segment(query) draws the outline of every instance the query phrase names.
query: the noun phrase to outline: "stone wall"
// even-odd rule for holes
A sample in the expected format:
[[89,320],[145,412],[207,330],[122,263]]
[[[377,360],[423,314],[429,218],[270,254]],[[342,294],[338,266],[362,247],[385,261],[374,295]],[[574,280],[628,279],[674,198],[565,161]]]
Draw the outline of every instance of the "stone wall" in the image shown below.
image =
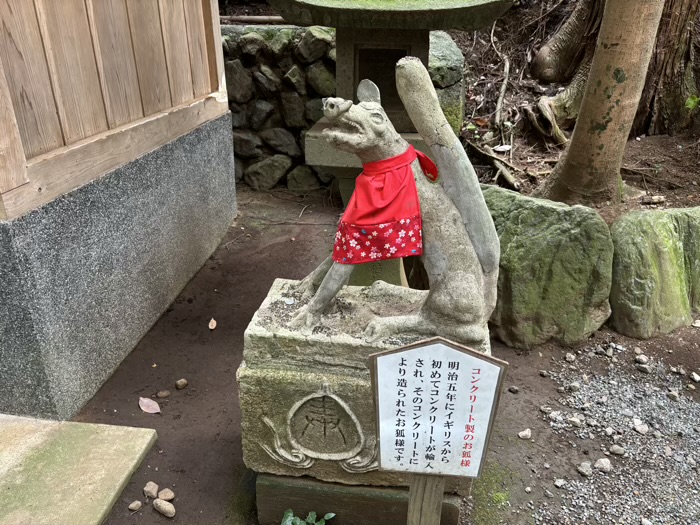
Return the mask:
[[[332,28],[284,26],[222,26],[228,94],[233,121],[236,177],[255,189],[266,190],[280,184],[296,191],[308,191],[330,182],[330,175],[304,165],[304,133],[323,116],[322,98],[335,95],[335,34]],[[446,115],[455,129],[459,131],[463,119],[465,98],[463,77],[464,57],[446,32],[431,32],[429,69]]]

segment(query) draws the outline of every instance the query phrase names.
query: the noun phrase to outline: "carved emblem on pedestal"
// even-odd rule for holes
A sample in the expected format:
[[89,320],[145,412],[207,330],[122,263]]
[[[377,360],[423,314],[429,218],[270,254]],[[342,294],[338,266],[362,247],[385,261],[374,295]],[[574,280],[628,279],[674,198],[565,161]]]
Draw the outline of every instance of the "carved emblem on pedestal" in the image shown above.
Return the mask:
[[310,468],[315,460],[338,461],[343,469],[352,473],[368,472],[377,468],[376,456],[377,452],[375,436],[366,436],[357,417],[347,403],[331,391],[329,385],[324,384],[321,390],[305,397],[295,403],[287,413],[287,437],[292,450],[283,446],[281,438],[272,421],[266,417],[262,419],[273,432],[274,447],[261,443],[262,448],[275,460],[288,466],[298,468]]

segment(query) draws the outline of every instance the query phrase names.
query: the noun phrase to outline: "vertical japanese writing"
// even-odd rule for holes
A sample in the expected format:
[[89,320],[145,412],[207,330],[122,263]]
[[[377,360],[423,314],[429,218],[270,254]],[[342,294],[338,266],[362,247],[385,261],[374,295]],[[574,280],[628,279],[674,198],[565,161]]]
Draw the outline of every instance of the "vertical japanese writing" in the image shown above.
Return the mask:
[[470,384],[469,385],[469,407],[465,429],[464,441],[462,453],[462,457],[460,465],[467,468],[471,466],[472,461],[473,443],[476,433],[478,392],[479,388],[478,384],[480,380],[481,368],[472,368]]
[[405,358],[401,358],[399,362],[398,368],[396,412],[395,435],[395,441],[394,448],[396,456],[395,459],[399,464],[403,461],[405,453],[405,436],[406,414],[406,392],[408,385],[406,377],[406,372],[407,362]]
[[459,377],[459,369],[460,365],[459,361],[448,361],[447,366],[447,387],[444,399],[444,424],[443,441],[441,451],[441,461],[444,463],[449,463],[452,453],[453,445],[452,436],[453,428],[455,424],[455,404],[457,393],[457,388]]
[[414,364],[414,372],[413,370],[414,381],[412,423],[411,429],[413,446],[412,453],[409,463],[411,465],[418,465],[420,454],[419,448],[420,438],[423,431],[423,422],[424,412],[423,408],[424,402],[424,371],[423,373],[424,361],[420,358],[416,358]]

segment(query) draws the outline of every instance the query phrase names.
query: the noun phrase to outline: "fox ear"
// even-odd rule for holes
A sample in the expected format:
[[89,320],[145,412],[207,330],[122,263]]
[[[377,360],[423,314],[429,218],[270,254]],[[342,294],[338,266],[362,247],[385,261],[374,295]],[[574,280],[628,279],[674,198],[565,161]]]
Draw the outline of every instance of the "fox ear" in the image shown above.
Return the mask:
[[357,90],[357,97],[360,102],[373,102],[381,105],[381,98],[379,89],[377,85],[370,80],[364,78],[359,84]]

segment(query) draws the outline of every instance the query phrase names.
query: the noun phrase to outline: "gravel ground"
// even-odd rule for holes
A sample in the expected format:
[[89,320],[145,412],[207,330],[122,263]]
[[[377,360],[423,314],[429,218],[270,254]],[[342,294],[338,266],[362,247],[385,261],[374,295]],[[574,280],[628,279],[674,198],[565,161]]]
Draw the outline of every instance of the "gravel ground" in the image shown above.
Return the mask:
[[[639,349],[631,349],[612,343],[570,353],[555,364],[556,371],[542,371],[559,385],[559,405],[542,406],[539,410],[554,432],[566,438],[573,449],[580,447],[588,440],[596,441],[587,451],[589,458],[567,479],[557,480],[550,490],[556,492],[561,501],[549,503],[546,499],[529,503],[536,524],[585,524],[700,525],[700,474],[700,405],[686,394],[697,386],[689,375],[698,371],[669,366],[663,360],[644,356]],[[594,467],[599,459],[609,459],[612,470],[606,472]],[[597,466],[606,467],[604,460]]]

